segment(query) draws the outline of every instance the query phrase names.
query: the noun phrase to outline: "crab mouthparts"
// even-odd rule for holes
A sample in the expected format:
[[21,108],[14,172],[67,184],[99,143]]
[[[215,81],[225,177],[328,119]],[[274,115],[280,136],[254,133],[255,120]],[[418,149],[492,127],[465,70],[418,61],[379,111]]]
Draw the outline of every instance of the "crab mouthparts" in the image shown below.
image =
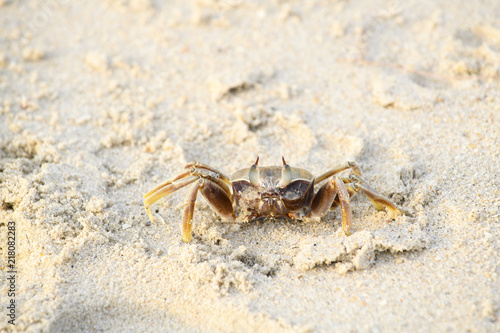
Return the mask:
[[261,200],[259,206],[259,212],[261,216],[277,216],[284,215],[285,208],[282,202],[278,193],[274,192],[266,192],[261,194]]
[[280,199],[280,197],[278,193],[276,192],[265,192],[261,194],[261,199],[264,200],[276,200]]

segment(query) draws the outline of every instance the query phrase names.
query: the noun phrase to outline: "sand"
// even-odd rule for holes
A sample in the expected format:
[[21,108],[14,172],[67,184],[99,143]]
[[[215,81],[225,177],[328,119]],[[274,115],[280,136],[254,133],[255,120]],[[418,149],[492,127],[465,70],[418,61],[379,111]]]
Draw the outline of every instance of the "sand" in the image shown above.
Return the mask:
[[[0,331],[40,332],[79,331],[252,332],[500,332],[500,3],[496,1],[281,1],[209,0],[165,2],[145,0],[71,1],[2,1],[0,8],[0,238],[2,275]],[[408,212],[403,216],[376,210],[362,194],[353,198],[353,234],[347,238],[342,231],[340,210],[332,211],[322,218],[299,221],[272,219],[247,223],[224,223],[200,195],[194,214],[193,242],[181,242],[180,227],[185,190],[180,190],[152,206],[156,221],[150,223],[143,206],[143,194],[182,171],[185,164],[196,159],[228,174],[251,165],[259,155],[261,165],[280,165],[283,155],[291,166],[306,168],[316,175],[346,161],[358,161],[367,182]],[[16,224],[15,298],[9,297],[8,234],[9,221]],[[15,326],[8,323],[7,306],[13,298],[16,305]]]

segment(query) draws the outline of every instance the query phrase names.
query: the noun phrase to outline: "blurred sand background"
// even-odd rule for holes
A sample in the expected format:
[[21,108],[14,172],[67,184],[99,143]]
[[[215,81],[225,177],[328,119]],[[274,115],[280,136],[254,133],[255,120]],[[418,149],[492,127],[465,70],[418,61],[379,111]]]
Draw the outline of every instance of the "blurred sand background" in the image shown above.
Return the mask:
[[[50,0],[46,1],[0,0],[0,230],[2,278],[0,330],[39,332],[79,331],[252,332],[500,332],[500,1],[278,1],[215,0],[171,1],[131,0],[83,1]],[[152,207],[157,220],[151,224],[142,205],[142,194],[180,172],[186,163],[195,159],[228,173],[250,166],[258,155],[262,165],[280,165],[282,154],[292,166],[306,168],[316,175],[344,161],[357,160],[367,182],[409,212],[407,217],[377,211],[362,195],[353,199],[353,236],[342,234],[338,209],[316,221],[263,221],[245,224],[224,223],[200,196],[195,210],[193,243],[183,244],[179,233],[185,191],[179,191]],[[8,325],[5,308],[9,301],[5,279],[8,220],[17,222],[17,326]]]

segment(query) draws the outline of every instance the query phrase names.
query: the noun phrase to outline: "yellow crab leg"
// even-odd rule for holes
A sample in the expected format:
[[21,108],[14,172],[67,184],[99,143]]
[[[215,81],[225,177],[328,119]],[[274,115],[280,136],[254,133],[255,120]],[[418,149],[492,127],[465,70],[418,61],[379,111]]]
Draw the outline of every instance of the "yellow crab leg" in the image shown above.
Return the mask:
[[359,176],[361,172],[359,167],[358,166],[355,162],[347,162],[343,164],[338,166],[331,169],[319,176],[315,178],[315,184],[318,184],[328,178],[336,174],[348,169],[352,169],[354,174]]
[[160,199],[188,185],[194,182],[199,177],[194,176],[190,176],[173,183],[170,180],[159,186],[152,191],[149,192],[144,195],[144,205],[147,213],[151,220],[154,221],[154,218],[150,210],[150,206]]
[[342,179],[338,177],[335,177],[335,186],[340,202],[341,213],[342,219],[342,226],[344,233],[348,236],[351,234],[350,229],[351,228],[352,214],[350,204],[350,196],[348,191]]

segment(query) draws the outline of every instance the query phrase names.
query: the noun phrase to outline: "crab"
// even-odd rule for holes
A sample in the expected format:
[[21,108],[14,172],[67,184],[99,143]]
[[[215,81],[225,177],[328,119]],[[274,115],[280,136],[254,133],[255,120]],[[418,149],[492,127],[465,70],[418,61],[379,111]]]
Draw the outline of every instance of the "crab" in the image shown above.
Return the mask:
[[[328,212],[340,206],[343,231],[346,236],[350,235],[352,216],[350,198],[360,191],[371,201],[377,210],[387,209],[399,215],[404,212],[387,198],[367,185],[360,177],[361,171],[356,162],[348,162],[335,167],[316,177],[306,170],[288,165],[282,156],[283,166],[258,166],[259,157],[250,168],[238,170],[230,177],[207,165],[195,161],[187,164],[184,172],[165,182],[144,195],[144,205],[149,218],[154,221],[150,206],[165,196],[187,186],[191,185],[184,204],[182,224],[182,240],[187,243],[192,240],[192,220],[198,192],[200,192],[214,211],[224,220],[244,222],[260,218],[273,217],[287,217],[293,219],[301,219],[313,217],[322,217]],[[338,175],[345,170],[350,170],[350,174],[346,177]]]

